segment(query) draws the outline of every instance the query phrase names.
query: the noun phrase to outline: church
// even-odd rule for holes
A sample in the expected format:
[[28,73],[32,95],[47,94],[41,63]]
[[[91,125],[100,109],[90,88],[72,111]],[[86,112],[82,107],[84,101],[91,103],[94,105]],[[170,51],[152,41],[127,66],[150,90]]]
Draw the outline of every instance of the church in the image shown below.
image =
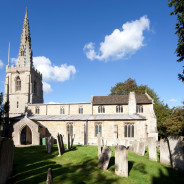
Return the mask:
[[6,74],[5,85],[4,102],[9,101],[10,107],[9,116],[13,121],[13,140],[15,145],[27,144],[34,145],[40,145],[44,137],[52,136],[56,139],[58,133],[62,134],[64,139],[64,143],[66,143],[68,133],[74,137],[74,144],[89,145],[97,145],[97,133],[101,136],[107,145],[124,144],[126,140],[130,141],[144,139],[148,137],[154,137],[158,140],[157,126],[157,122],[153,107],[154,103],[152,99],[147,93],[140,95],[131,92],[127,95],[109,96],[92,96],[90,102],[82,103],[43,104],[43,97],[42,74],[34,68],[32,56],[31,41],[28,16],[26,9],[22,32],[21,40],[17,65],[6,66]]

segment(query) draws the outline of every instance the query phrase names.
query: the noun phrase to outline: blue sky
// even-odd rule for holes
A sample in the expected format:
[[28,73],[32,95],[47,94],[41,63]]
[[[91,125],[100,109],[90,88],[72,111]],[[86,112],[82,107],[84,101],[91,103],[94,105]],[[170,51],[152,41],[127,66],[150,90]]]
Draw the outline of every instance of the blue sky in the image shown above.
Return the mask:
[[[32,1],[0,0],[0,67],[0,91],[4,92],[5,65],[7,65],[8,51],[8,43],[10,40],[11,46],[10,56],[12,63],[18,56],[20,38],[26,6],[27,4],[31,36],[31,40],[34,59],[36,67],[48,69],[43,75],[45,84],[44,102],[89,102],[92,96],[101,96],[108,95],[112,86],[119,82],[124,81],[130,77],[136,80],[137,84],[145,84],[156,91],[161,99],[170,106],[179,106],[184,99],[183,94],[184,88],[184,84],[177,79],[177,74],[181,72],[183,63],[177,63],[174,52],[177,43],[177,39],[174,28],[176,21],[176,17],[168,15],[172,9],[167,6],[167,0],[158,1],[144,0],[61,0],[50,1],[46,0]],[[1,63],[5,64],[2,67]]]

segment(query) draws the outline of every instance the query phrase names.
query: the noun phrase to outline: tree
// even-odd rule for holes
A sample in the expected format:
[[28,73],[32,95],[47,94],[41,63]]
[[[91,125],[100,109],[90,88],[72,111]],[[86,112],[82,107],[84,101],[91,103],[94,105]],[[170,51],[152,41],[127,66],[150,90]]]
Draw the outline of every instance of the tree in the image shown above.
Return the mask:
[[[175,52],[178,58],[177,60],[178,62],[182,62],[184,59],[184,0],[168,0],[168,6],[170,7],[174,7],[174,10],[169,14],[171,15],[175,15],[177,16],[177,20],[176,27],[175,26],[176,31],[175,34],[177,34],[178,38],[177,48],[176,48]],[[183,81],[184,83],[184,70],[183,68],[182,74],[178,74],[179,79]]]
[[[137,94],[143,94],[146,92],[151,96],[154,101],[154,108],[155,114],[157,118],[157,125],[159,136],[165,136],[173,133],[173,135],[180,134],[182,131],[182,127],[179,123],[177,124],[178,121],[174,120],[174,116],[175,117],[179,118],[178,114],[172,109],[170,109],[168,105],[163,103],[160,99],[156,92],[152,89],[150,88],[146,85],[137,85],[136,81],[133,79],[130,78],[126,80],[127,81],[117,83],[114,87],[111,88],[111,92],[110,95],[127,95],[130,93],[129,92],[133,91]],[[173,126],[171,126],[172,122],[173,120],[174,122]],[[173,114],[173,115],[171,119],[171,117],[172,113]],[[167,127],[167,124],[169,126],[171,127]],[[175,112],[174,115],[173,112],[174,112]]]

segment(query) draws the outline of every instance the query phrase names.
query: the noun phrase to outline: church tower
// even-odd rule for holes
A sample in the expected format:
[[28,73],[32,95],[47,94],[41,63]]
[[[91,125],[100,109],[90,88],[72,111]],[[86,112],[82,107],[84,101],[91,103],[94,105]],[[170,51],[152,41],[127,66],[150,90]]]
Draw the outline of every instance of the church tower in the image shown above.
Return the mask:
[[21,37],[21,41],[20,46],[18,60],[16,66],[13,65],[12,64],[10,68],[8,64],[6,67],[5,92],[4,98],[4,102],[9,101],[10,108],[9,115],[10,117],[14,117],[22,115],[25,113],[26,104],[41,103],[43,103],[43,93],[42,78],[42,74],[34,68],[33,63],[32,55],[31,42],[28,15],[26,10]]

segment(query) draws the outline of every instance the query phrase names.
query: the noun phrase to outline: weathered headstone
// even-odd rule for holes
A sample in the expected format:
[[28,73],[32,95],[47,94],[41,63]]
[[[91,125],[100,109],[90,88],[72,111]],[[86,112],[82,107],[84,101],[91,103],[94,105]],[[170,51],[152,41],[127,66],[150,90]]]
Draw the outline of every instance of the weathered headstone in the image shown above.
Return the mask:
[[59,137],[61,146],[61,149],[62,155],[65,151],[63,139],[63,137],[60,133]]
[[109,163],[111,157],[112,151],[109,147],[105,146],[104,145],[102,152],[100,156],[100,161],[99,159],[98,167],[104,170],[107,170]]
[[102,153],[101,148],[101,139],[100,134],[97,135],[98,143],[98,159],[100,159],[101,151]]
[[148,147],[149,155],[149,159],[153,161],[157,161],[157,156],[156,143],[156,139],[153,137],[148,137]]
[[128,177],[128,147],[122,146],[123,145],[118,145],[117,147],[116,145],[115,152],[115,174],[119,176],[126,177]]
[[140,141],[138,145],[138,154],[142,156],[144,156],[145,152],[145,142],[141,141]]
[[47,177],[46,184],[52,184],[53,182],[53,173],[51,168],[48,169]]
[[68,132],[67,139],[67,148],[69,151],[70,147],[70,134]]
[[51,152],[53,145],[54,140],[52,136],[48,137],[45,138],[46,142],[46,149],[47,153],[51,153]]
[[135,140],[134,140],[132,144],[133,150],[134,153],[138,153],[138,146],[139,142]]
[[160,163],[166,164],[168,165],[172,165],[174,169],[175,168],[178,169],[182,171],[184,171],[184,137],[180,136],[171,136],[167,138],[169,139],[161,139],[160,142]]
[[72,136],[71,134],[70,139],[70,150],[72,148],[75,136],[75,135]]
[[61,156],[62,152],[61,143],[60,139],[60,135],[58,132],[57,139],[58,152],[59,152],[58,156]]

